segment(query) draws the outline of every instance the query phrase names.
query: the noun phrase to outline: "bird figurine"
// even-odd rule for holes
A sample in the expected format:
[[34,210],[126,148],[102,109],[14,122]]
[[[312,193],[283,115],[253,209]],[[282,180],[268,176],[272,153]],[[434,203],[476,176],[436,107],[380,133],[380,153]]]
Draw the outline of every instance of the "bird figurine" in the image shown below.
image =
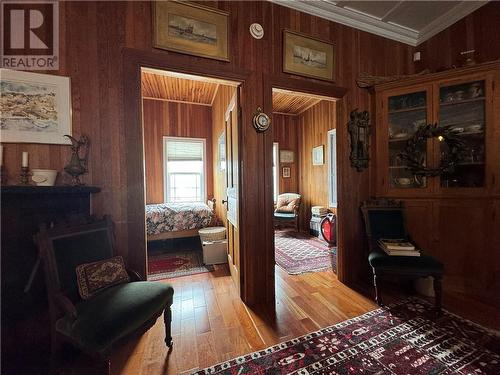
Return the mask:
[[[71,158],[69,164],[64,167],[64,171],[69,174],[72,178],[71,185],[76,186],[84,185],[83,184],[80,179],[80,176],[87,172],[87,160],[89,145],[90,143],[88,137],[84,135],[81,136],[79,140],[69,135],[63,135],[66,137],[72,142],[71,149],[72,153]],[[83,147],[85,149],[84,158],[80,157],[80,152]]]

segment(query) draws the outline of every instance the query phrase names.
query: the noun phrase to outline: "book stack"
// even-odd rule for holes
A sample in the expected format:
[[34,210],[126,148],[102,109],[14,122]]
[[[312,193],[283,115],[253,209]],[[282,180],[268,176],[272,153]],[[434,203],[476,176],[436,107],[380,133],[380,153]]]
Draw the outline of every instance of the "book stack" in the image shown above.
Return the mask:
[[384,250],[388,255],[393,256],[420,256],[420,250],[416,249],[414,245],[408,241],[404,239],[379,239],[378,243],[382,250]]
[[313,206],[311,209],[312,216],[317,217],[322,217],[326,216],[329,212],[328,208],[327,208],[323,206]]

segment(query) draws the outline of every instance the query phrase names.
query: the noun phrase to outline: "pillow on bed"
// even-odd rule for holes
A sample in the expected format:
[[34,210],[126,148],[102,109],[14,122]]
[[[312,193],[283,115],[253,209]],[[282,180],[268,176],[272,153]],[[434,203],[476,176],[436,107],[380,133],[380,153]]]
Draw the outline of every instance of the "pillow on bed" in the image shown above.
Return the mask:
[[130,282],[129,277],[124,264],[123,258],[120,255],[112,258],[96,262],[82,264],[77,266],[76,270],[78,287],[81,298],[85,300],[90,298],[97,293],[111,286],[123,283]]

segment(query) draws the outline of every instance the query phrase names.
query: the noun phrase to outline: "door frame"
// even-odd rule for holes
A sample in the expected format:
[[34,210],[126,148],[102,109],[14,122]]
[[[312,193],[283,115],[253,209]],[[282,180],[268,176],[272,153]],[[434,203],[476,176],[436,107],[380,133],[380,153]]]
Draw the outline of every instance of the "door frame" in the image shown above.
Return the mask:
[[240,70],[237,72],[220,62],[213,60],[204,60],[202,65],[198,63],[189,56],[173,54],[166,56],[164,52],[139,50],[131,48],[124,48],[122,56],[123,94],[125,151],[125,160],[127,167],[127,173],[125,185],[127,193],[127,235],[129,244],[134,244],[133,248],[128,248],[127,260],[130,267],[140,274],[142,278],[146,278],[147,247],[145,217],[145,181],[143,119],[141,97],[141,68],[150,68],[211,78],[221,79],[239,83],[240,88],[250,77],[250,72]]
[[[344,217],[345,199],[347,196],[347,187],[340,182],[346,178],[346,170],[342,168],[344,155],[348,155],[348,146],[347,127],[342,125],[347,123],[347,95],[348,89],[338,86],[333,83],[306,80],[287,76],[287,77],[275,75],[264,75],[264,94],[265,112],[273,114],[272,101],[272,89],[280,89],[329,97],[337,99],[336,104],[337,153],[337,214],[340,218]],[[346,240],[345,221],[341,219],[337,223],[338,237],[337,241],[338,245],[337,250],[337,276],[339,281],[345,284],[351,284],[353,277],[349,272],[350,267],[345,246]],[[274,250],[269,256],[267,272],[272,274],[272,278],[275,278],[274,266],[275,258]]]

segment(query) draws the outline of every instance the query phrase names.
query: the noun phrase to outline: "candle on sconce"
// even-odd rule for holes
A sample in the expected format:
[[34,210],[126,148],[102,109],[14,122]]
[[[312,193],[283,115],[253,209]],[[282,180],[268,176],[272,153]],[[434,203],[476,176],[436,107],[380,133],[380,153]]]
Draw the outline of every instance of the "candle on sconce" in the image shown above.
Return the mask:
[[28,167],[28,152],[24,151],[22,154],[22,166],[23,168]]

